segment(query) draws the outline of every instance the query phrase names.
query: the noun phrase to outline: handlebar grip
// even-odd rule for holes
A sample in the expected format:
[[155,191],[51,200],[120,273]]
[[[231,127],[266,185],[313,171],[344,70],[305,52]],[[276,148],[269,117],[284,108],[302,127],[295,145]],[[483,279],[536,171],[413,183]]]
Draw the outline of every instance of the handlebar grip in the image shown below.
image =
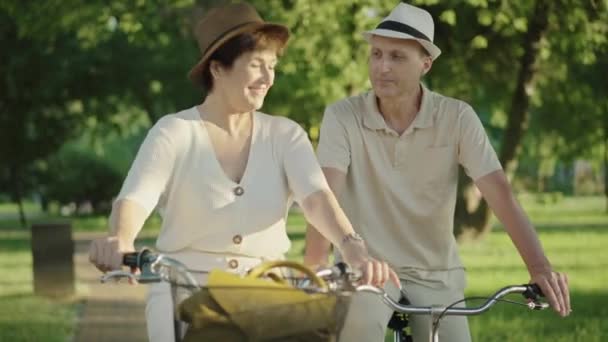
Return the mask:
[[358,269],[354,269],[344,262],[339,262],[334,265],[333,269],[338,272],[336,273],[338,274],[334,273],[334,274],[339,277],[349,276],[352,279],[357,280],[361,279],[363,275],[361,271]]
[[544,297],[544,295],[540,287],[536,284],[525,284],[524,286],[527,288],[525,292],[522,293],[525,298],[535,301],[539,299],[539,297]]
[[350,269],[350,267],[344,262],[339,262],[335,264],[335,266],[338,270],[339,271],[339,275],[341,276],[347,273]]
[[122,263],[125,267],[126,266],[134,268],[138,268],[139,267],[138,263],[139,257],[139,252],[132,252],[130,253],[126,253],[123,255],[123,259]]
[[539,296],[544,297],[544,292],[543,294],[541,287],[536,284],[532,284],[530,285],[534,292],[538,294]]
[[143,248],[140,252],[135,252],[125,253],[123,256],[123,265],[133,268],[139,268],[141,269],[144,264],[151,263],[156,259],[156,256],[148,249]]

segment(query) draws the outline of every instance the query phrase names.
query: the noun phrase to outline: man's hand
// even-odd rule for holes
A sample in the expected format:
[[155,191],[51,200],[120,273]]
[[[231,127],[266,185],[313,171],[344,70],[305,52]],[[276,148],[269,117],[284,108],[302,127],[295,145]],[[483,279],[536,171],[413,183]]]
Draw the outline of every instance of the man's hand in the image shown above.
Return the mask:
[[568,316],[571,312],[570,297],[569,293],[568,278],[566,274],[549,270],[538,272],[533,274],[530,282],[539,285],[548,301],[555,311],[559,313],[563,317]]
[[401,288],[401,284],[397,275],[386,262],[377,260],[371,257],[362,241],[346,241],[340,248],[344,261],[352,267],[361,271],[363,276],[362,281],[365,284],[370,284],[379,287],[383,287],[386,282],[390,280],[399,288]]

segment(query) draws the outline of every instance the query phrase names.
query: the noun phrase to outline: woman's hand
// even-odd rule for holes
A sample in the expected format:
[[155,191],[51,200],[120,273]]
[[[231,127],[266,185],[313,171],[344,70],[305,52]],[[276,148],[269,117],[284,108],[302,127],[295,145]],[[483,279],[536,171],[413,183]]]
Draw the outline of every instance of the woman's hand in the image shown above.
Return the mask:
[[126,253],[135,251],[133,243],[122,243],[117,236],[110,236],[109,237],[99,238],[92,241],[89,251],[89,261],[97,267],[102,272],[106,272],[121,269],[123,260],[123,254]]
[[347,240],[339,247],[344,261],[352,267],[361,271],[363,276],[362,281],[365,284],[370,284],[379,287],[383,287],[386,282],[390,280],[399,288],[401,288],[401,284],[397,275],[386,262],[375,259],[370,256],[363,241]]
[[538,285],[549,303],[554,310],[560,314],[560,316],[565,317],[571,313],[570,299],[567,274],[556,272],[550,270],[546,270],[533,273],[530,282]]

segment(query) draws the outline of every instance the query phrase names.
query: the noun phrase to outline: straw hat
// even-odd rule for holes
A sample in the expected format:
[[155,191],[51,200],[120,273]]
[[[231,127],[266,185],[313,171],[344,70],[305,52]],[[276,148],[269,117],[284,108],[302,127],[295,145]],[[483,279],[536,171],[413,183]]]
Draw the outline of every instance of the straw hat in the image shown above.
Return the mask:
[[374,30],[368,31],[363,33],[364,38],[369,42],[372,35],[376,35],[393,38],[415,40],[421,44],[434,60],[441,54],[441,50],[433,43],[434,35],[434,23],[432,17],[429,12],[420,8],[404,3],[400,3]]
[[237,3],[214,8],[208,11],[204,17],[199,21],[196,27],[195,33],[202,56],[198,63],[190,70],[188,76],[195,84],[200,85],[202,81],[202,73],[211,55],[228,40],[242,33],[259,31],[266,32],[278,38],[283,46],[289,38],[289,29],[283,25],[265,22],[251,5],[244,3]]

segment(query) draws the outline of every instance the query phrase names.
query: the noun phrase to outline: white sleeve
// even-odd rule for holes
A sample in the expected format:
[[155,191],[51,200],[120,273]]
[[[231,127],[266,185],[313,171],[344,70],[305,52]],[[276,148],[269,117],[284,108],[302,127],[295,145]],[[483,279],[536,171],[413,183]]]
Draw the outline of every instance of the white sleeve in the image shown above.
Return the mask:
[[132,200],[144,207],[148,214],[155,208],[161,195],[165,190],[167,183],[171,176],[176,157],[175,147],[170,138],[168,121],[170,120],[165,117],[158,121],[149,131],[140,148],[124,182],[117,200],[122,199],[127,199]]
[[296,124],[294,124],[294,129],[290,130],[283,149],[283,164],[287,177],[290,189],[294,195],[295,202],[301,203],[309,195],[320,190],[328,190],[329,188],[324,175],[320,167],[315,155],[310,141],[304,130]]

